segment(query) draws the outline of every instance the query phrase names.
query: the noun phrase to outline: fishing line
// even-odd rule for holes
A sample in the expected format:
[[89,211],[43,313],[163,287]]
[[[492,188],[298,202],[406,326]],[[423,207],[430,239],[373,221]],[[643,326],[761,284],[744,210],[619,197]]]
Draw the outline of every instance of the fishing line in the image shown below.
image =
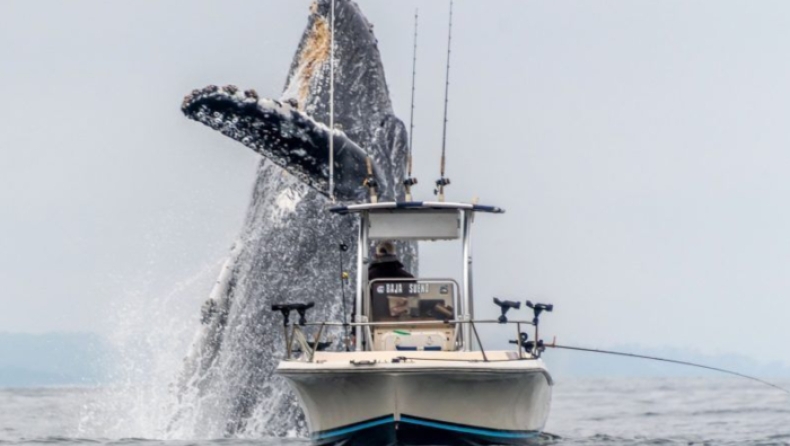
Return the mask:
[[330,57],[330,119],[329,162],[329,195],[333,203],[335,202],[334,187],[334,100],[334,87],[335,43],[335,0],[331,0],[331,4]]
[[482,359],[458,359],[436,358],[421,358],[413,357],[399,356],[393,359],[406,360],[419,361],[456,362],[479,363],[502,362],[530,361],[532,361],[539,359],[534,357],[529,357],[509,359],[490,359],[486,360]]
[[411,186],[417,184],[417,179],[412,177],[412,160],[413,144],[414,122],[415,99],[416,81],[417,44],[418,32],[418,9],[415,9],[414,24],[414,36],[413,59],[412,85],[411,98],[410,124],[409,135],[408,160],[408,174],[403,183],[405,188],[406,201],[412,201]]
[[550,344],[544,344],[545,347],[577,351],[606,354],[620,356],[643,359],[653,360],[683,365],[716,371],[737,376],[755,381],[782,391],[786,393],[790,394],[790,390],[761,379],[734,371],[690,362],[637,354],[604,350],[562,345],[558,345],[555,343]]
[[346,351],[349,351],[348,338],[349,340],[349,328],[347,320],[347,307],[345,295],[345,282],[348,276],[344,269],[343,251],[344,252],[348,250],[348,245],[341,243],[339,245],[339,261],[341,284],[341,290],[343,314],[343,319],[344,333],[345,337],[344,342]]

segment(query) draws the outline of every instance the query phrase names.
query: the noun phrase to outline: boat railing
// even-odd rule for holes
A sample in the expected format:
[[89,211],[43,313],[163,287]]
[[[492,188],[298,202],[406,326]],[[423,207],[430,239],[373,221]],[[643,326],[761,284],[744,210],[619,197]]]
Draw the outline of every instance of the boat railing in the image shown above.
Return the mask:
[[[297,359],[308,362],[314,362],[316,352],[324,350],[334,342],[322,340],[328,327],[340,327],[348,329],[362,326],[368,347],[373,345],[371,327],[405,327],[445,325],[460,326],[464,324],[469,324],[479,347],[484,363],[489,361],[487,354],[477,329],[477,324],[513,325],[516,330],[516,339],[509,342],[517,345],[518,360],[539,358],[543,348],[542,342],[529,341],[526,333],[522,331],[522,326],[534,326],[537,332],[537,325],[534,321],[520,320],[500,320],[494,319],[466,320],[454,319],[430,321],[418,321],[344,322],[336,321],[306,322],[304,315],[305,309],[301,308],[301,304],[294,304],[292,309],[299,312],[300,318],[299,323],[292,323],[286,315],[287,308],[280,306],[274,306],[273,310],[283,312],[284,318],[285,360]],[[315,328],[312,340],[308,339],[308,334],[305,330],[306,326]],[[301,355],[297,358],[295,354],[295,344],[297,344]],[[344,337],[344,342],[349,346],[348,337]]]

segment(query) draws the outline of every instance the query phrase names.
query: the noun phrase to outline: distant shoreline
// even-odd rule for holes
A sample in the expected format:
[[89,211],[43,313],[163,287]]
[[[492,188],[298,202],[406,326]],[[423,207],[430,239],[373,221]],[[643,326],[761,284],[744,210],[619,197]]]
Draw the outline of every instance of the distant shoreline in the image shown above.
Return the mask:
[[[59,332],[35,334],[0,332],[0,388],[85,387],[110,386],[114,384],[108,369],[117,362],[113,359],[117,354],[107,340],[97,333],[65,333]],[[715,377],[719,373],[658,362],[585,353],[550,350],[543,354],[551,372],[557,379],[598,378],[615,377],[624,378],[679,377]],[[637,345],[606,346],[617,350],[689,361],[725,368],[768,379],[790,377],[790,367],[780,361],[758,361],[740,354],[707,355],[697,351],[667,347],[661,348],[647,348]],[[495,348],[494,342],[488,348]]]

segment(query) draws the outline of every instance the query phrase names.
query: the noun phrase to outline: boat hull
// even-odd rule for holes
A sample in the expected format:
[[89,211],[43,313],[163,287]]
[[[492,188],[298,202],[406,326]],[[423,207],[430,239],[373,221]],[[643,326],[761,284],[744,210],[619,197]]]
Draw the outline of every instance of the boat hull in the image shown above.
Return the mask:
[[378,419],[365,421],[356,425],[349,426],[339,433],[335,432],[316,433],[312,438],[314,444],[319,445],[366,446],[375,445],[380,446],[393,445],[426,446],[449,445],[479,446],[496,445],[520,445],[529,444],[540,437],[541,431],[501,431],[472,426],[462,425],[404,416],[398,422],[391,416]]
[[[357,361],[369,361],[368,365],[352,365],[349,360],[338,360],[327,353],[333,361],[311,363],[288,361],[282,362],[277,372],[286,378],[295,390],[305,412],[313,441],[318,444],[407,444],[411,445],[474,444],[523,444],[540,435],[549,413],[552,381],[542,362],[535,360],[491,362],[420,358],[414,361],[391,361],[359,357],[365,352],[352,353],[335,353],[334,356],[353,355]],[[426,352],[425,357],[443,355],[440,351],[431,355]]]

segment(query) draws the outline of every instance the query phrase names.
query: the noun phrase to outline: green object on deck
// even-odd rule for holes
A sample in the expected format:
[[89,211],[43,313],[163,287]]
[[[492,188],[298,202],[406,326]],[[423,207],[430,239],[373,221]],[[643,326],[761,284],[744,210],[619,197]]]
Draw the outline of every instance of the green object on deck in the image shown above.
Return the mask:
[[410,333],[405,331],[397,330],[393,330],[393,332],[397,334],[406,336],[410,335]]

